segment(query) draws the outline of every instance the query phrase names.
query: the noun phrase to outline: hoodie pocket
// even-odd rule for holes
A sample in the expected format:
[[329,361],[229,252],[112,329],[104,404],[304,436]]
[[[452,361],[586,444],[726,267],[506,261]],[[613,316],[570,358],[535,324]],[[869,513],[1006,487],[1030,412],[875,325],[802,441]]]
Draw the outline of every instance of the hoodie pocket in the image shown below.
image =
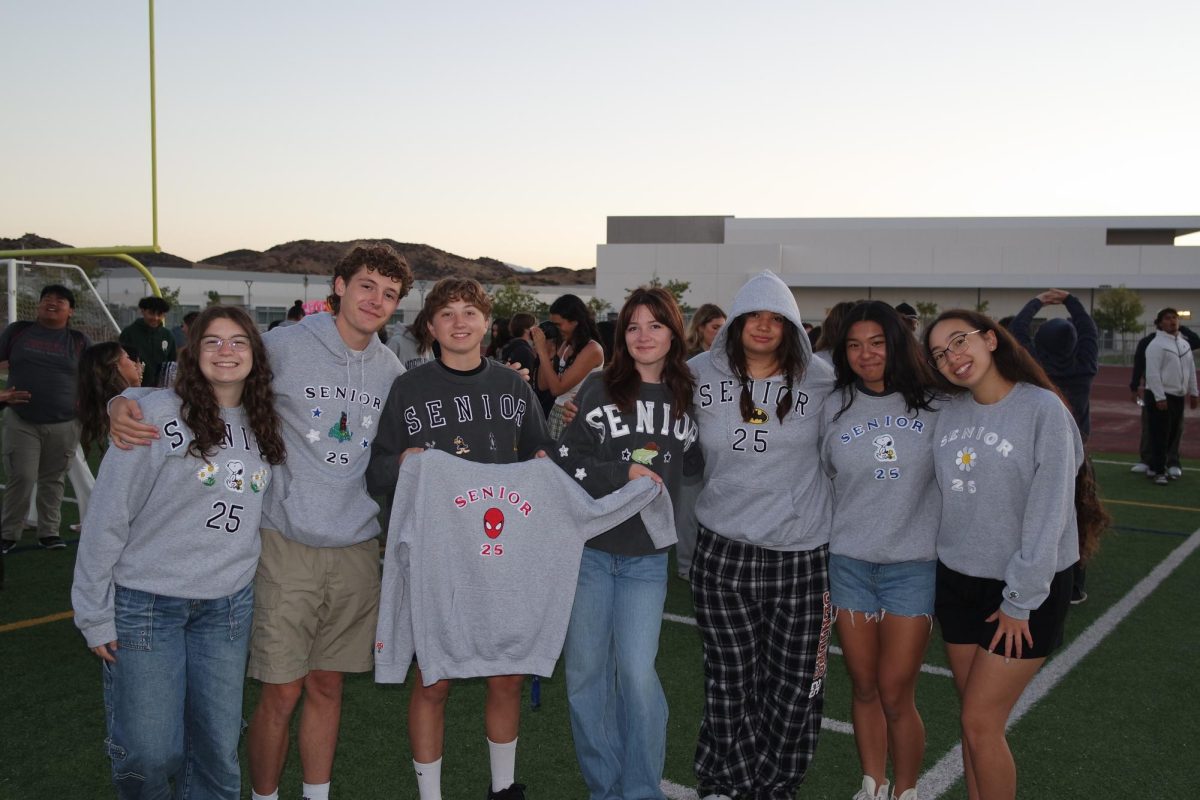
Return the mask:
[[527,590],[498,590],[480,587],[458,587],[454,591],[445,647],[447,655],[459,662],[478,658],[493,660],[501,656],[523,657],[530,653],[539,630],[544,606],[541,597]]
[[380,506],[366,493],[362,478],[342,483],[325,483],[293,480],[281,505],[287,521],[287,533],[289,538],[311,545],[350,544],[378,534],[377,517]]

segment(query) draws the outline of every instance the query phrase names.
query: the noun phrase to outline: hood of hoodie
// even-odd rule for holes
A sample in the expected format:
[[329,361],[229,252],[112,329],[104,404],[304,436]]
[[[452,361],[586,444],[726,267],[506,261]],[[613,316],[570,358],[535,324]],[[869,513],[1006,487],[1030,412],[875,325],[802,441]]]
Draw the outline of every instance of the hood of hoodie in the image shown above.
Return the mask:
[[1076,347],[1078,336],[1074,325],[1066,319],[1051,319],[1041,325],[1034,336],[1034,344],[1039,361],[1052,374],[1070,371],[1074,365]]
[[725,350],[731,324],[740,316],[757,311],[767,311],[779,314],[794,324],[799,333],[799,340],[807,363],[812,361],[811,344],[803,329],[800,313],[791,289],[773,271],[765,270],[746,282],[736,294],[725,323],[715,336],[709,352],[713,365],[726,374],[732,374]]

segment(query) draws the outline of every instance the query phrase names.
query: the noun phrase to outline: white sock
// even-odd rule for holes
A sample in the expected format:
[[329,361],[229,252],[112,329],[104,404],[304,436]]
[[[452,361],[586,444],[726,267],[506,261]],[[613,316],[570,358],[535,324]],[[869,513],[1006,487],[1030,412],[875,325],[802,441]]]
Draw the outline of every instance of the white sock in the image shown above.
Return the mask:
[[508,743],[497,743],[488,739],[492,789],[493,792],[498,792],[508,788],[515,782],[515,762],[517,743],[517,738]]
[[251,800],[279,800],[278,792],[278,788],[271,793],[264,795],[257,794],[252,788],[251,796]]
[[302,783],[302,800],[329,800],[330,782],[320,784],[314,784]]
[[414,760],[413,764],[417,779],[419,794],[419,800],[441,800],[441,775],[442,759],[440,758],[430,763],[421,763]]

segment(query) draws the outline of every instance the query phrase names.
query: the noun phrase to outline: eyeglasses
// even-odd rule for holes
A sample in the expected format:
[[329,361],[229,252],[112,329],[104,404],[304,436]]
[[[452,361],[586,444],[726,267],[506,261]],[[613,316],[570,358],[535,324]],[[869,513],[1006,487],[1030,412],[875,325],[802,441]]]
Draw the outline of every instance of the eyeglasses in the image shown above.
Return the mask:
[[224,345],[228,344],[231,350],[238,353],[247,351],[250,347],[250,342],[248,338],[244,337],[236,337],[229,339],[222,339],[218,337],[205,337],[200,340],[200,347],[202,351],[211,353],[220,351]]
[[979,329],[972,331],[958,334],[951,338],[944,349],[932,351],[928,362],[935,368],[940,369],[946,359],[948,354],[952,353],[958,355],[966,351],[968,343],[968,336],[981,333]]

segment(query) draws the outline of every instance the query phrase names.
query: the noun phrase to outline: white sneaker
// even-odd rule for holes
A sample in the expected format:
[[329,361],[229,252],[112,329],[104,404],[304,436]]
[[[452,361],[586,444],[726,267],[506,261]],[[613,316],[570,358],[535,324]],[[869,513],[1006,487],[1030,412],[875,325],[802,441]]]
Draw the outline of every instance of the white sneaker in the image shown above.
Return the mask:
[[700,800],[733,800],[730,796],[722,794],[710,794],[705,796]]
[[1167,473],[1171,479],[1179,479],[1182,475],[1182,470],[1179,466],[1168,467]]
[[1147,464],[1143,463],[1136,463],[1131,470],[1132,473],[1146,473],[1149,469]]
[[1159,474],[1154,477],[1154,483],[1158,485],[1167,485],[1169,481],[1165,474]]
[[889,783],[885,780],[881,785],[877,786],[875,781],[870,777],[864,775],[861,789],[850,800],[888,800],[889,796]]
[[892,794],[892,800],[919,800],[915,786],[905,791],[899,795]]

